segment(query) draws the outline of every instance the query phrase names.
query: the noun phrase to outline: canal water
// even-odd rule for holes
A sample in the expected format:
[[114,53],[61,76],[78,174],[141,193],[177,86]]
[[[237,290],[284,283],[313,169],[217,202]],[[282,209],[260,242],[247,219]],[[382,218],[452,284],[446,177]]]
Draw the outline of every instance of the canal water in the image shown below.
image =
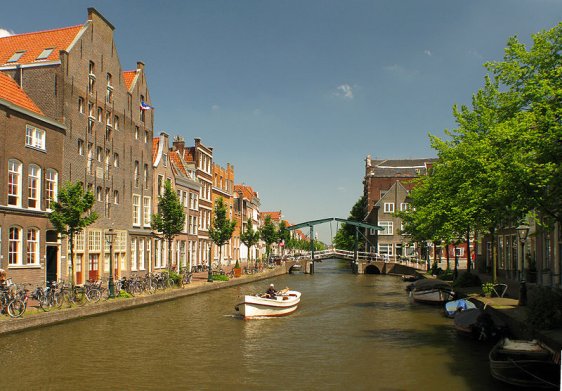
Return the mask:
[[[1,375],[3,384],[15,390],[340,390],[509,390],[489,375],[487,353],[491,347],[457,336],[452,327],[452,321],[441,314],[439,307],[411,303],[404,289],[406,284],[398,277],[378,275],[352,275],[347,262],[329,260],[317,264],[315,275],[295,274],[196,295],[164,303],[53,326],[2,337]],[[278,289],[288,286],[302,292],[301,304],[295,313],[287,317],[244,321],[235,314],[234,306],[242,295],[264,291],[272,281]]]

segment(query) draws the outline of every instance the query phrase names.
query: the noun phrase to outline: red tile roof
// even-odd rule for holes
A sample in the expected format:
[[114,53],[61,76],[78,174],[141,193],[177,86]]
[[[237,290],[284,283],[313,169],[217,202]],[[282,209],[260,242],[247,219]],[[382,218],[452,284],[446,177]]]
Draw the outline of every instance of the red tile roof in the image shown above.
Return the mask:
[[158,153],[159,138],[153,138],[152,143],[152,163],[154,164],[156,160]]
[[0,72],[0,99],[3,99],[22,108],[26,109],[35,113],[43,115],[43,112],[39,108],[23,90],[19,86],[12,78]]
[[169,156],[173,166],[174,166],[183,174],[187,176],[187,171],[184,166],[179,155],[179,151],[172,151]]
[[194,155],[195,151],[195,147],[191,147],[187,148],[184,148],[183,153],[183,159],[187,162],[195,162],[195,158]]
[[278,211],[274,212],[261,212],[261,213],[264,217],[268,215],[271,217],[272,221],[279,222],[281,221],[281,211]]
[[[70,45],[82,27],[84,25],[77,25],[58,29],[27,33],[14,35],[2,38],[0,38],[0,65],[8,65],[13,63],[6,64],[9,59],[18,51],[26,51],[14,64],[24,64],[39,63],[45,61],[51,61],[59,59],[59,51],[68,49]],[[49,56],[42,60],[35,60],[46,49],[53,49]]]
[[240,185],[235,185],[234,188],[236,192],[242,192],[243,198],[247,198],[249,200],[254,199],[252,198],[257,197],[257,193],[253,190],[251,186],[243,185],[238,184]]
[[125,71],[123,72],[124,80],[127,90],[131,90],[130,89],[135,78],[137,74],[137,70],[134,70],[130,71]]

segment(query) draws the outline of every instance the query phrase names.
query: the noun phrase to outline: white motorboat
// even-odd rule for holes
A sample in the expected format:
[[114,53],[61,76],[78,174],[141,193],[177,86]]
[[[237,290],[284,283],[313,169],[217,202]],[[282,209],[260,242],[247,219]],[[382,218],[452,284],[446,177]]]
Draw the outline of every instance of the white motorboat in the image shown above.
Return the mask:
[[279,292],[274,298],[269,298],[259,294],[254,296],[250,295],[244,295],[244,301],[236,305],[235,308],[245,319],[264,317],[273,317],[289,315],[296,310],[300,301],[301,292],[288,290]]
[[415,282],[411,288],[410,293],[414,300],[418,302],[431,303],[442,303],[454,299],[454,293],[450,284],[444,281],[429,279],[423,279]]

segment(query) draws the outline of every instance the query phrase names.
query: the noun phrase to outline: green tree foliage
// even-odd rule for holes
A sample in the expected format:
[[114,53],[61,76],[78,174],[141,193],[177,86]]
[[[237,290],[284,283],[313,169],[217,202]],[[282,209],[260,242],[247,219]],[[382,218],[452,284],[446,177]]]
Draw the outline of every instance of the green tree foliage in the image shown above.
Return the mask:
[[52,212],[49,215],[49,219],[59,234],[68,237],[70,250],[70,275],[71,283],[74,284],[74,241],[75,235],[94,222],[98,217],[97,213],[91,210],[95,200],[92,192],[85,192],[81,184],[68,182],[58,192],[58,200],[51,203]]
[[[355,234],[355,226],[349,224],[343,223],[336,234],[333,240],[336,248],[350,251],[354,250]],[[367,211],[367,200],[366,196],[361,196],[351,209],[348,219],[349,220],[362,222],[366,215]],[[359,245],[359,249],[361,252],[363,244],[360,239]]]
[[261,239],[265,242],[266,246],[266,255],[269,260],[270,253],[271,249],[271,245],[276,242],[277,242],[278,238],[278,234],[277,229],[272,221],[271,216],[267,215],[265,219],[264,223],[260,230],[259,234]]
[[211,239],[219,248],[219,261],[222,257],[222,246],[228,242],[231,238],[237,223],[227,218],[227,211],[222,197],[219,197],[215,204],[213,224],[209,230],[209,235]]
[[290,232],[287,228],[286,222],[282,220],[279,224],[278,231],[277,230],[278,237],[278,241],[280,244],[283,243],[282,250],[283,255],[285,247],[287,247],[291,237],[291,233]]
[[258,231],[254,230],[252,220],[251,218],[248,218],[246,228],[246,230],[242,232],[240,236],[240,240],[245,244],[248,250],[248,261],[252,260],[251,259],[251,248],[258,243],[260,235]]
[[168,258],[170,261],[168,266],[169,270],[171,268],[172,252],[172,240],[182,231],[185,220],[185,214],[181,203],[177,194],[173,189],[170,181],[168,179],[165,183],[164,192],[159,198],[158,207],[158,213],[152,215],[152,221],[151,228],[161,234],[168,244]]

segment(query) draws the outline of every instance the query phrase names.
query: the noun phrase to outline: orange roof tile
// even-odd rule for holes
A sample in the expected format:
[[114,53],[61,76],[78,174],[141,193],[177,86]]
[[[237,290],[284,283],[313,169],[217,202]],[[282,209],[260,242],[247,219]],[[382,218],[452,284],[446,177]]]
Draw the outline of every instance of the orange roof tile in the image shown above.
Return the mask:
[[[84,25],[77,25],[58,29],[20,34],[0,38],[0,65],[8,65],[13,63],[6,64],[9,59],[18,51],[26,51],[14,64],[25,64],[38,63],[46,61],[53,61],[59,59],[59,51],[68,49],[70,45],[82,27]],[[53,49],[51,53],[45,58],[37,61],[37,57],[46,49]]]
[[261,212],[261,214],[265,216],[269,215],[273,221],[280,222],[281,220],[281,211],[276,211],[274,212]]
[[5,100],[20,107],[36,113],[43,115],[43,113],[35,103],[19,86],[12,78],[7,75],[0,72],[0,98]]
[[190,147],[188,148],[184,148],[183,153],[183,159],[187,162],[195,162],[194,154],[195,150],[195,147]]
[[234,186],[235,191],[242,192],[244,198],[246,198],[250,200],[257,196],[257,193],[253,190],[251,186],[243,185],[238,184]]
[[158,154],[158,150],[159,138],[153,138],[152,143],[152,163],[154,164],[156,160],[156,158]]
[[137,74],[137,70],[133,70],[131,71],[124,71],[123,74],[124,80],[127,90],[131,90],[130,89],[135,78]]
[[187,176],[187,172],[183,164],[179,155],[179,151],[173,151],[169,156],[172,163],[181,173]]

